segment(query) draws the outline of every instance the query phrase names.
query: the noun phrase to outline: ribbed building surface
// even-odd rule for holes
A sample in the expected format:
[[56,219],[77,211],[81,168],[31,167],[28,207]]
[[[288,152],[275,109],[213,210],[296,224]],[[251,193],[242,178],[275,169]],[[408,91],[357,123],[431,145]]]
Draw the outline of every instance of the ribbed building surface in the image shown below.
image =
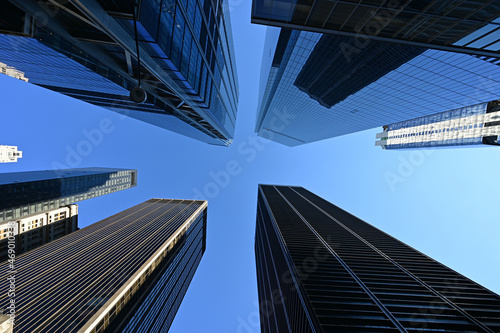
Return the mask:
[[[206,201],[151,199],[16,258],[16,305],[15,332],[166,332],[169,327],[205,250],[206,228]],[[7,280],[8,262],[1,264],[2,273],[0,287],[1,294],[6,296],[9,286]],[[9,299],[2,297],[0,307],[6,314]]]
[[425,332],[500,332],[500,296],[496,294],[310,192],[300,187],[260,185],[259,189],[255,248],[262,332]]

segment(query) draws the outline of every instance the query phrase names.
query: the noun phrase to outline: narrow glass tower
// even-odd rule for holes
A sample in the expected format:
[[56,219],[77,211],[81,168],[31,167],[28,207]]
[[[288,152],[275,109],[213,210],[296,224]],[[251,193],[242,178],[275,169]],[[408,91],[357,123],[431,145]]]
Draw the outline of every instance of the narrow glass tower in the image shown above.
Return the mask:
[[259,185],[255,246],[261,327],[262,332],[436,332],[500,332],[500,296],[361,220],[301,187]]

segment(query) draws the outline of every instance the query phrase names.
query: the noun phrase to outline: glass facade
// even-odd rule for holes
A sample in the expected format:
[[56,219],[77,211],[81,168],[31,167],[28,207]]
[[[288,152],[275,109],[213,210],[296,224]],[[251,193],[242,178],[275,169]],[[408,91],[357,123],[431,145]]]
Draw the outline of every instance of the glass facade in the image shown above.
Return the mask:
[[383,149],[397,149],[430,148],[472,145],[499,145],[498,138],[500,135],[500,101],[494,101],[449,111],[392,124],[384,127],[384,132],[377,134],[381,141],[376,141],[376,145],[380,145]]
[[259,185],[255,246],[260,313],[261,332],[473,332],[498,332],[500,328],[500,296],[494,293],[312,193],[300,187]]
[[80,168],[76,169],[52,170],[6,173],[0,173],[0,222],[23,217],[74,203],[80,201],[115,192],[137,186],[137,170],[105,168]]
[[490,57],[500,58],[500,3],[495,0],[425,0],[394,1],[376,0],[319,0],[311,1],[289,0],[253,0],[252,13],[252,22],[288,28],[353,37],[358,40],[346,41],[346,46],[354,46],[369,40],[387,41],[448,51],[456,51]]
[[[137,332],[165,332],[170,325],[199,262],[206,246],[206,201],[151,199],[29,252],[16,257],[16,323],[14,332],[73,332],[82,331],[95,333],[128,331]],[[1,277],[0,289],[6,296],[9,285],[6,278]],[[9,303],[9,298],[1,298],[0,309],[5,310]],[[2,272],[8,272],[8,262],[3,262]],[[134,327],[147,327],[139,331]]]
[[347,37],[329,35],[318,33],[269,27],[267,32],[261,74],[260,92],[256,131],[259,135],[289,146],[294,146],[420,117],[493,100],[500,98],[500,65],[471,55],[371,41],[365,47],[354,52],[341,48]]
[[[227,1],[171,0],[143,0],[138,2],[137,15],[137,37],[139,44],[141,73],[136,55],[133,10],[131,3],[79,1],[72,5],[71,11],[80,15],[73,16],[62,10],[32,31],[27,39],[14,30],[12,36],[0,34],[0,59],[24,71],[31,82],[44,87],[180,133],[208,143],[219,145],[229,145],[234,135],[238,100],[238,85],[229,12]],[[149,93],[146,102],[138,105],[130,100],[129,93],[138,83],[138,76],[143,77],[143,88]],[[43,6],[25,14],[35,16],[47,9]]]

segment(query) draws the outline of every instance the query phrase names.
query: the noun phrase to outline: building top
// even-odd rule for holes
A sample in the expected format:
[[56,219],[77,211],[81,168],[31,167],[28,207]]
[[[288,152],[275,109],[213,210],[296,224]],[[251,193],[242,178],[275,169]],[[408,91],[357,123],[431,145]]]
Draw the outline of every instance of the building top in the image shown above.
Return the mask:
[[0,145],[0,163],[17,162],[18,158],[22,158],[22,151],[19,151],[17,146],[14,146]]
[[28,82],[28,78],[25,77],[23,72],[20,71],[11,66],[9,66],[1,62],[0,63],[0,73],[10,76],[23,81]]
[[[28,171],[19,172],[1,173],[0,176],[0,185],[28,182],[41,181],[53,179],[62,179],[72,177],[88,176],[109,173],[116,173],[120,172],[133,173],[137,173],[137,170],[131,169],[111,168],[91,167],[89,168],[80,168],[56,170],[50,170]],[[136,184],[132,184],[134,187]]]

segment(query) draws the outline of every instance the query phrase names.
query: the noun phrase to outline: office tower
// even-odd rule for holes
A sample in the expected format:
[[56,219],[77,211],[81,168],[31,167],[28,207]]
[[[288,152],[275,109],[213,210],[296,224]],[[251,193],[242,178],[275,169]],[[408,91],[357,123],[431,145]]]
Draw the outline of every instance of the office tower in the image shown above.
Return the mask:
[[[49,332],[166,332],[170,326],[205,250],[207,201],[151,199],[20,256],[16,257],[16,315],[14,331],[19,333],[44,331]],[[0,288],[5,296],[9,287],[7,279],[8,262],[4,262],[0,271],[2,276]],[[3,297],[0,301],[0,308],[8,315],[9,298]],[[39,281],[51,281],[46,284]]]
[[256,23],[294,29],[345,36],[355,38],[347,42],[346,47],[353,47],[364,44],[368,40],[397,43],[414,46],[466,53],[496,58],[500,57],[500,36],[497,32],[500,28],[500,4],[495,0],[483,1],[476,0],[468,1],[440,0],[424,1],[419,0],[401,1],[375,1],[369,0],[353,1],[327,0],[303,1],[281,0],[277,1],[253,0],[252,13],[252,23]]
[[18,158],[22,158],[22,151],[19,151],[17,146],[14,146],[0,145],[0,163],[17,162]]
[[436,261],[308,191],[300,187],[259,185],[255,246],[261,327],[261,332],[378,332],[500,332],[500,296],[492,292]]
[[[178,0],[155,1],[151,0],[134,1],[74,0],[54,2],[38,1],[29,4],[25,1],[12,0],[3,5],[0,15],[0,34],[0,60],[25,72],[31,83],[111,110],[172,131],[215,145],[229,145],[234,135],[238,100],[238,85],[228,4],[225,0],[182,1]],[[140,85],[146,93],[135,88]]]
[[[480,51],[474,51],[474,55],[431,49],[422,46],[422,43],[392,43],[365,36],[355,37],[289,29],[285,23],[284,28],[268,27],[262,60],[259,105],[255,131],[261,136],[289,146],[295,146],[485,102],[500,98],[500,52],[498,58],[480,56]],[[456,26],[465,27],[464,22],[454,21],[445,29],[434,33],[441,33],[447,41],[454,39],[448,35],[453,34],[457,38],[466,32],[470,34],[462,38],[475,41],[474,37],[492,27],[486,24],[492,16],[499,17],[500,12],[482,12],[482,10],[490,5],[484,3],[481,11],[484,20],[476,24],[477,33],[471,27],[463,31],[454,29]],[[284,8],[306,8],[302,3],[290,4],[292,1],[259,2],[254,0],[254,10],[262,5],[283,6],[283,13],[289,13]],[[413,23],[421,25],[423,35],[435,37],[423,28],[431,23],[425,15],[415,16]],[[337,9],[351,5],[337,1],[315,1],[315,4],[327,3],[329,7],[338,3]],[[370,18],[362,15],[344,16],[361,24]],[[390,21],[402,25],[401,29],[416,28],[398,18]],[[500,30],[492,30],[487,40],[492,41]],[[416,30],[401,30],[401,34],[417,34]],[[500,43],[485,45],[484,48],[500,48]],[[442,25],[445,19],[436,16]]]
[[78,230],[78,207],[75,203],[67,206],[15,220],[0,222],[0,261],[8,260],[8,239],[10,236],[15,250],[15,254],[19,255],[30,250]]
[[137,186],[137,170],[110,168],[77,168],[74,169],[34,171],[22,172],[0,173],[0,222],[21,218],[84,200],[111,193]]
[[23,81],[27,82],[29,81],[28,78],[25,77],[23,72],[17,70],[13,67],[9,66],[8,65],[1,62],[0,63],[0,73],[16,78]]
[[498,141],[500,133],[500,100],[489,102],[418,118],[389,125],[383,127],[383,132],[377,134],[378,141],[375,144],[385,149],[434,148],[439,147],[475,145],[500,145]]

